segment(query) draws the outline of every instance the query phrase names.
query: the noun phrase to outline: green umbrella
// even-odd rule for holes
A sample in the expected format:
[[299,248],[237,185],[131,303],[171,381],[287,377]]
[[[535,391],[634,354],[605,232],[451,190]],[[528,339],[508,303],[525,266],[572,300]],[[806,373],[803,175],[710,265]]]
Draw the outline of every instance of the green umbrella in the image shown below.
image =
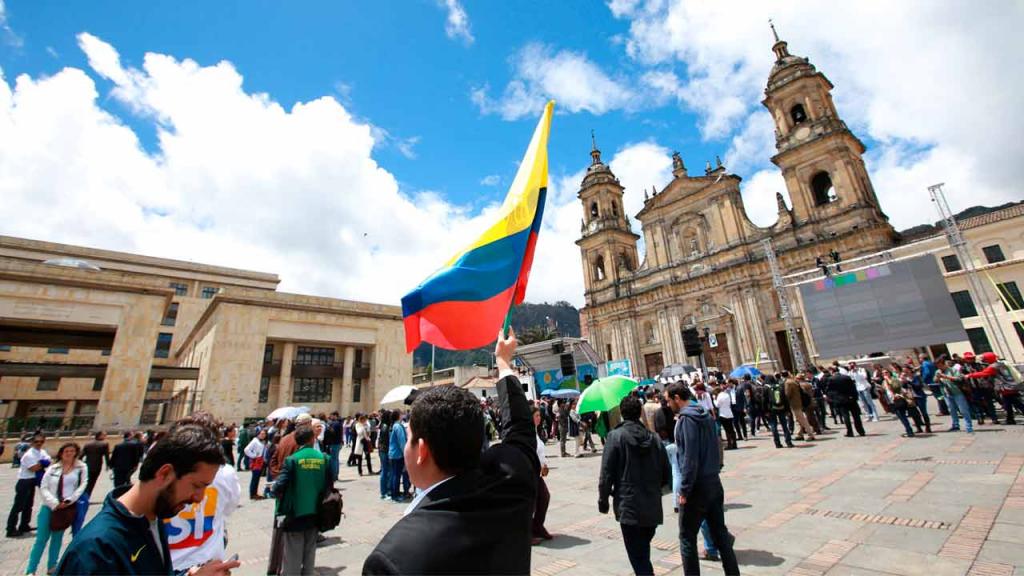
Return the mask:
[[623,376],[615,375],[594,381],[580,396],[577,409],[580,414],[591,412],[607,411],[617,407],[622,399],[635,389],[638,384],[636,380]]

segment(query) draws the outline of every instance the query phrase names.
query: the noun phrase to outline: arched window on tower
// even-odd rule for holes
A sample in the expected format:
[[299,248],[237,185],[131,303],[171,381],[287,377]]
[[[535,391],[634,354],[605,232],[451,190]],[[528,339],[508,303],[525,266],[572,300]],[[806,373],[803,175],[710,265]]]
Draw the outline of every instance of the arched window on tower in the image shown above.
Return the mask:
[[815,203],[818,206],[826,205],[837,200],[837,195],[828,172],[822,171],[815,174],[811,181],[811,186]]
[[617,204],[614,200],[611,204],[613,217],[618,217],[619,215]]
[[793,124],[796,125],[803,123],[807,120],[807,116],[804,108],[802,104],[798,103],[791,108],[790,113]]
[[605,264],[604,259],[602,255],[598,255],[594,262],[594,270],[593,272],[594,280],[599,281],[606,279]]
[[599,218],[599,210],[598,205],[596,201],[593,201],[590,206],[590,215],[591,219]]
[[626,251],[622,251],[619,256],[619,266],[623,268],[628,271],[633,271],[633,266],[632,261],[629,255]]

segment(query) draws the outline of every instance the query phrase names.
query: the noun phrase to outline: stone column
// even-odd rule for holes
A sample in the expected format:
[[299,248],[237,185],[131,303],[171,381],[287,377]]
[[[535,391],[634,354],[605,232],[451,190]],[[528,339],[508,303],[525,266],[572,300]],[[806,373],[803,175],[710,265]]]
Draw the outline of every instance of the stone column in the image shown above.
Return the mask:
[[165,302],[164,297],[139,297],[122,308],[122,315],[117,330],[108,363],[108,367],[95,422],[96,428],[120,429],[138,426],[153,359]]
[[63,426],[69,427],[74,417],[77,402],[73,399],[68,401],[63,418]]
[[[345,414],[351,413],[354,406],[352,402],[353,378],[355,355],[355,348],[351,346],[347,346],[344,350],[343,365],[342,392],[342,406]],[[363,396],[365,390],[361,390],[360,407],[364,403]]]
[[659,338],[662,345],[663,361],[666,366],[675,362],[676,354],[673,345],[673,340],[666,310],[658,310],[657,315],[658,323],[660,334]]
[[677,354],[676,362],[681,363],[686,363],[687,359],[682,339],[682,331],[681,320],[683,312],[682,307],[675,307],[670,315],[670,327],[672,340]]
[[282,347],[281,366],[281,370],[279,379],[278,398],[278,406],[290,406],[293,393],[293,386],[291,374],[293,361],[295,356],[295,344],[291,342],[285,342]]

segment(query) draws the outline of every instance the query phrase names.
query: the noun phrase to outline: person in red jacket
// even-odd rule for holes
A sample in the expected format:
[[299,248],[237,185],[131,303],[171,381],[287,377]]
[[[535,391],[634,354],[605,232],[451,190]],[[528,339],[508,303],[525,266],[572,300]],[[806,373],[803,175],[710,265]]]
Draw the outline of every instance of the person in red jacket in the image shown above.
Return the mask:
[[974,379],[980,379],[987,378],[993,381],[1000,396],[1006,415],[1006,425],[1015,425],[1014,409],[1024,415],[1024,402],[1021,398],[1019,376],[1001,361],[999,361],[997,355],[991,352],[987,352],[980,355],[981,362],[986,365],[982,370],[967,374],[965,378]]

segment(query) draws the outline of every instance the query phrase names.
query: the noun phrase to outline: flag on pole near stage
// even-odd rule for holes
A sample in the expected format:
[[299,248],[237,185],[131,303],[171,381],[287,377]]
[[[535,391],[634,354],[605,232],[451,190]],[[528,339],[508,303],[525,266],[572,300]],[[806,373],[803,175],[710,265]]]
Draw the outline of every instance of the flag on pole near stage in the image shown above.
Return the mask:
[[461,350],[477,348],[493,341],[504,323],[513,305],[521,303],[524,299],[535,247],[542,220],[548,176],[547,145],[554,102],[548,102],[501,208],[498,221],[402,299],[407,350],[411,352],[423,341],[448,349]]

